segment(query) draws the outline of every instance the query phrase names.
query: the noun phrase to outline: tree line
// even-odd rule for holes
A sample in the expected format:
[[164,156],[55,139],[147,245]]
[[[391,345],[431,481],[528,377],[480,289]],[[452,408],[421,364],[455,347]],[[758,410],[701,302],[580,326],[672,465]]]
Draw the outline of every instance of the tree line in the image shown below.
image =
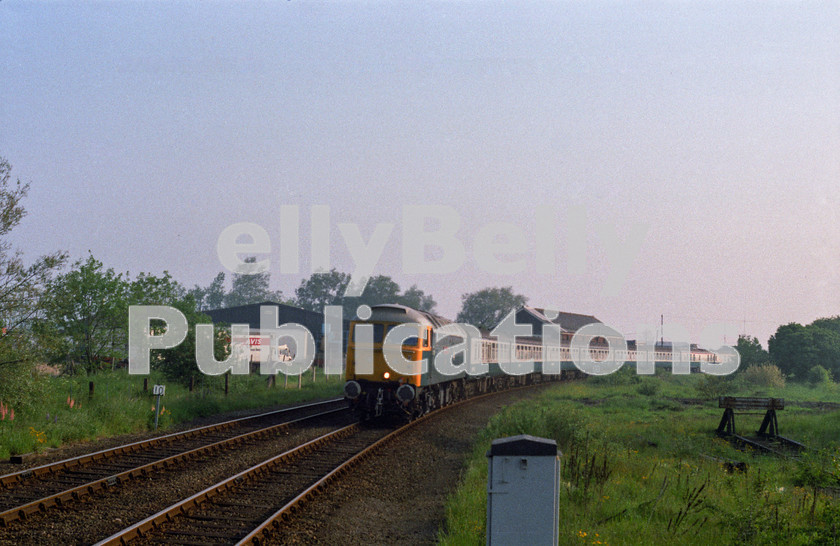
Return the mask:
[[[342,305],[346,317],[353,317],[359,304],[397,303],[428,312],[434,312],[437,302],[414,284],[404,292],[391,277],[383,275],[372,276],[360,297],[344,297],[344,292],[350,281],[350,275],[334,269],[327,272],[317,272],[300,282],[293,298],[286,298],[281,291],[269,289],[270,273],[233,274],[230,290],[225,289],[226,274],[220,271],[208,286],[187,289],[166,271],[160,276],[142,272],[133,278],[127,273],[116,273],[90,254],[86,259],[76,261],[68,271],[58,273],[44,283],[39,315],[31,320],[32,331],[45,362],[61,365],[64,371],[71,373],[82,371],[90,373],[126,358],[128,308],[132,305],[168,305],[176,308],[187,317],[190,330],[186,340],[178,347],[160,352],[156,365],[175,377],[188,376],[194,361],[194,324],[211,322],[203,311],[219,308],[268,302],[282,303],[322,313],[325,305]],[[491,288],[463,296],[463,308],[457,319],[491,329],[507,312],[526,303],[526,297],[513,294],[511,288]]]
[[28,322],[45,362],[61,365],[66,372],[84,371],[90,373],[108,365],[112,366],[126,357],[128,308],[133,305],[166,305],[176,308],[186,316],[190,329],[186,340],[176,348],[162,351],[154,363],[161,368],[180,376],[187,367],[194,367],[194,324],[212,322],[203,312],[207,310],[268,302],[281,303],[321,312],[324,305],[342,305],[348,317],[360,304],[400,303],[431,311],[435,308],[435,300],[414,285],[403,293],[395,281],[384,275],[373,277],[360,298],[346,298],[342,295],[351,276],[336,270],[316,273],[301,281],[295,297],[289,298],[269,288],[270,273],[233,274],[230,290],[225,287],[226,274],[221,271],[208,286],[187,289],[166,271],[161,275],[142,273],[132,278],[129,273],[118,273],[90,255],[86,259],[75,261],[68,271],[57,273],[43,285],[39,315]]
[[[353,317],[360,304],[398,303],[427,312],[435,312],[435,299],[414,284],[404,291],[389,275],[372,276],[360,297],[343,297],[351,275],[334,269],[315,273],[300,282],[292,297],[270,289],[270,273],[244,275],[232,274],[230,289],[226,287],[227,275],[222,271],[206,286],[185,287],[166,271],[161,275],[141,272],[135,276],[108,268],[91,254],[70,264],[68,254],[62,250],[43,256],[27,266],[6,237],[27,213],[22,203],[30,187],[19,180],[12,181],[10,162],[0,156],[0,399],[21,395],[31,383],[26,381],[37,363],[55,364],[65,373],[93,372],[126,359],[128,308],[133,305],[165,305],[175,307],[187,317],[190,329],[186,340],[176,348],[156,352],[155,365],[176,375],[182,375],[194,367],[194,324],[211,322],[203,312],[212,309],[272,301],[321,312],[326,305],[342,305],[346,317]],[[463,308],[457,320],[490,328],[508,311],[525,303],[526,297],[516,294],[508,287],[487,289],[463,296]],[[223,358],[225,349],[219,343],[216,357]]]
[[[269,272],[249,275],[232,274],[230,289],[226,287],[227,275],[220,271],[209,284],[188,289],[164,271],[163,275],[118,273],[112,268],[107,268],[92,255],[68,265],[68,254],[60,250],[40,257],[25,265],[20,252],[13,248],[7,237],[27,213],[22,203],[30,186],[11,178],[11,164],[0,156],[0,398],[23,393],[29,384],[26,380],[36,363],[58,364],[65,372],[92,371],[126,358],[127,312],[130,305],[170,305],[185,314],[192,329],[182,345],[160,353],[157,364],[175,370],[194,365],[194,324],[211,322],[203,312],[212,309],[272,301],[320,312],[327,305],[342,305],[345,317],[353,317],[360,304],[397,303],[434,314],[437,304],[433,297],[414,285],[404,291],[389,275],[372,276],[360,297],[343,297],[351,275],[334,269],[315,273],[301,281],[291,297],[270,289]],[[775,364],[784,374],[797,381],[840,380],[840,316],[818,319],[807,325],[791,323],[780,326],[768,342],[766,351],[755,337],[741,336],[736,347],[741,355],[742,370],[754,365]],[[527,298],[508,287],[485,289],[463,295],[456,321],[491,330],[507,313],[526,304]]]
[[768,349],[764,350],[756,338],[748,336],[739,338],[737,348],[741,357],[741,366],[744,370],[751,365],[774,364],[789,378],[800,382],[821,383],[840,380],[840,316],[817,319],[809,324],[789,323],[778,327],[774,335],[769,338],[767,345]]
[[[365,304],[372,305],[383,303],[397,303],[428,312],[434,312],[436,303],[433,297],[414,285],[403,292],[398,284],[391,277],[384,275],[377,275],[370,278],[361,296],[357,297],[345,297],[344,294],[351,279],[350,275],[333,268],[329,271],[313,273],[310,277],[303,279],[292,297],[287,297],[280,291],[269,290],[270,273],[266,272],[247,275],[233,274],[231,291],[225,292],[226,273],[219,272],[207,287],[196,286],[188,292],[194,299],[198,311],[258,303],[269,301],[291,305],[313,311],[322,312],[325,305],[338,305],[343,307],[345,316],[352,316],[359,305]],[[250,257],[244,260],[253,264],[256,258]]]

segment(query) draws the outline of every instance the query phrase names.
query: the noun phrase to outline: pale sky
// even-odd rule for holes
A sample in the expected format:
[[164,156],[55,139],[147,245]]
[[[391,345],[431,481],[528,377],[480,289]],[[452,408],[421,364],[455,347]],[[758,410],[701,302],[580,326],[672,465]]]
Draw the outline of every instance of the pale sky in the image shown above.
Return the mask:
[[[222,268],[215,246],[222,229],[236,222],[254,222],[271,235],[272,285],[289,295],[310,270],[310,207],[329,206],[332,264],[346,272],[354,269],[337,224],[357,223],[366,242],[379,222],[395,224],[375,272],[392,276],[404,289],[415,283],[437,299],[439,314],[455,318],[462,294],[490,286],[511,286],[537,306],[595,315],[632,339],[643,324],[682,323],[694,340],[705,326],[729,321],[729,343],[742,331],[766,341],[779,324],[840,314],[840,197],[840,2],[311,2],[30,2],[0,1],[0,154],[14,166],[13,175],[31,183],[27,216],[12,237],[28,258],[63,248],[76,260],[91,253],[117,271],[169,272],[182,283],[207,285]],[[458,236],[468,251],[464,265],[450,274],[408,274],[403,268],[402,205],[452,206],[462,221]],[[525,270],[507,275],[480,270],[472,252],[477,232],[492,222],[511,222],[526,233]],[[280,273],[280,205],[300,207],[300,272]],[[552,273],[536,273],[536,211],[541,204],[554,210],[556,263]],[[619,255],[628,269],[616,291],[604,290],[616,259]],[[606,248],[603,230],[628,244]],[[638,231],[645,236],[635,246],[624,238]]]

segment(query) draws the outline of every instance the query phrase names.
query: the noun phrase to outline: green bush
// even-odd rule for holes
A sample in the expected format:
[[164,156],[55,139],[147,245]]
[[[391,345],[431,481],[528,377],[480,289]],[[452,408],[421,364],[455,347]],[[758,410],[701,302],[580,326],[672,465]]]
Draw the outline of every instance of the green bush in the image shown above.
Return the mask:
[[781,371],[776,365],[770,364],[750,366],[743,374],[743,379],[746,383],[757,386],[772,387],[776,387],[781,388],[785,386],[785,379]]
[[830,385],[832,382],[831,374],[827,369],[820,365],[816,365],[810,369],[807,375],[807,379],[813,386],[824,385]]
[[720,396],[729,394],[738,389],[736,382],[730,379],[731,376],[726,376],[704,375],[695,387],[696,393],[703,398],[716,398]]
[[657,379],[649,378],[644,380],[637,388],[637,392],[642,395],[647,396],[653,396],[657,394],[660,389],[660,385]]
[[[19,415],[38,406],[42,398],[47,379],[39,374],[31,362],[21,361],[0,365],[0,400],[6,408],[13,409]],[[0,354],[0,359],[5,355]],[[7,415],[6,420],[11,416]]]
[[641,378],[631,366],[625,365],[617,371],[610,374],[598,376],[589,376],[589,380],[596,384],[605,385],[629,385],[641,383]]

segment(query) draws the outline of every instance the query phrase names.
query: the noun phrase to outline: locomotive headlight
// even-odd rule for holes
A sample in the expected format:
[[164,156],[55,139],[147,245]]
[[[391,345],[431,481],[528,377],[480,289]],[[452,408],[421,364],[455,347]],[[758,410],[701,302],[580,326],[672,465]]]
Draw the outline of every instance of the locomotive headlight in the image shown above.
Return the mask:
[[361,393],[361,386],[357,381],[351,380],[346,382],[344,389],[345,396],[350,399],[356,399]]
[[397,389],[396,394],[397,399],[401,402],[406,403],[412,401],[415,397],[415,390],[413,386],[407,384],[403,384]]
[[386,380],[390,378],[390,373],[386,371],[383,375],[383,378],[386,379]]

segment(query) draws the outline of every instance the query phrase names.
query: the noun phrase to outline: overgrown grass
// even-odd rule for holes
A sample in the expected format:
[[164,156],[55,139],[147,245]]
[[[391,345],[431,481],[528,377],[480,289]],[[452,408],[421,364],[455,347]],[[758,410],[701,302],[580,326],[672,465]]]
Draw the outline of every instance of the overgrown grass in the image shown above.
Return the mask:
[[[713,376],[700,374],[682,375],[672,375],[660,372],[655,376],[637,376],[630,365],[626,365],[614,374],[598,377],[592,377],[587,380],[589,384],[617,387],[624,387],[624,389],[605,391],[604,396],[614,396],[636,391],[644,385],[652,385],[648,380],[653,380],[660,396],[674,398],[706,398],[711,400],[723,395],[738,396],[756,396],[779,397],[795,401],[840,403],[840,385],[831,382],[821,383],[797,383],[789,382],[781,387],[773,387],[756,384],[750,381],[750,374],[745,370],[740,370],[730,376]],[[586,397],[592,393],[588,392],[580,392],[577,396]]]
[[[840,412],[793,406],[778,413],[781,432],[814,448],[799,462],[739,451],[714,434],[722,413],[715,401],[696,401],[704,376],[639,378],[619,375],[614,378],[557,385],[535,399],[510,406],[494,417],[480,436],[464,470],[460,486],[447,504],[447,527],[440,532],[439,541],[446,545],[485,544],[487,453],[491,439],[525,433],[555,439],[562,452],[560,487],[560,544],[829,544],[840,543],[840,506],[826,491],[840,484]],[[765,389],[766,394],[790,399],[837,399],[837,393],[791,385],[781,390]],[[736,423],[742,431],[757,430],[762,416],[736,416]],[[747,462],[747,473],[727,473],[720,460]],[[734,384],[732,394],[754,394],[751,386]]]
[[[161,402],[158,428],[164,430],[174,425],[201,417],[239,410],[274,407],[312,399],[340,396],[343,383],[338,376],[330,376],[327,381],[319,369],[314,383],[311,371],[304,374],[300,390],[297,377],[288,377],[288,385],[285,389],[283,376],[278,376],[276,388],[268,388],[266,377],[255,374],[244,376],[231,376],[228,397],[224,393],[224,377],[210,377],[193,392],[178,384],[167,382],[154,372],[149,378],[149,391],[143,392],[143,376],[129,376],[125,370],[98,373],[92,376],[62,377],[40,376],[32,379],[38,396],[35,402],[25,403],[6,399],[3,405],[15,410],[14,421],[9,410],[0,422],[0,458],[56,447],[68,442],[86,440],[126,433],[146,431],[154,428],[155,398],[151,393],[153,384],[166,384],[166,393]],[[89,381],[94,381],[94,396],[89,398]]]

